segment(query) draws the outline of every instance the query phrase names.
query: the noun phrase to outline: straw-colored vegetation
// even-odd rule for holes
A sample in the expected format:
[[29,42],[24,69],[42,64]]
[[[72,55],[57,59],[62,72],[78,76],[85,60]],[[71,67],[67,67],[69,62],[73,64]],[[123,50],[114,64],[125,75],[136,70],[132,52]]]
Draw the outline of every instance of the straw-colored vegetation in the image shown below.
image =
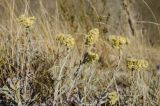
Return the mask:
[[[160,67],[156,66],[160,61],[160,48],[150,45],[150,38],[140,31],[144,29],[134,23],[136,19],[131,15],[135,12],[129,10],[130,2],[127,0],[122,0],[122,12],[124,15],[123,19],[112,17],[112,12],[114,15],[114,11],[109,11],[110,5],[107,5],[108,12],[106,8],[106,3],[115,1],[99,0],[47,0],[20,0],[1,0],[0,5],[4,15],[1,16],[0,33],[0,106],[101,106],[160,106],[160,90],[159,75]],[[129,23],[125,22],[126,18],[129,18]],[[118,24],[111,20],[118,20]],[[36,5],[31,5],[34,1]]]

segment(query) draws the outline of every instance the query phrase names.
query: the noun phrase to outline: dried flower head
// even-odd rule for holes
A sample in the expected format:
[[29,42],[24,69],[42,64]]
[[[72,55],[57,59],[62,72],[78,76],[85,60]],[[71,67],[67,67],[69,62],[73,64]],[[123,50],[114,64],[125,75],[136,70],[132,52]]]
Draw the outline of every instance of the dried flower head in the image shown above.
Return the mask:
[[66,38],[64,40],[64,45],[68,48],[72,48],[75,44],[75,39],[70,35],[66,36]]
[[93,52],[90,51],[86,53],[84,57],[83,63],[91,63],[95,61],[99,60],[99,58],[98,54],[97,54]]
[[97,28],[93,28],[95,29],[90,30],[86,36],[85,40],[85,44],[90,45],[96,44],[94,43],[98,40],[99,36],[99,30]]
[[110,35],[108,39],[109,41],[112,45],[114,48],[121,49],[123,46],[128,44],[129,42],[130,41],[126,38],[122,36],[111,35],[111,37]]
[[127,59],[127,67],[132,70],[138,70],[143,69],[148,67],[148,61],[140,59],[134,59],[130,58],[132,59]]
[[34,16],[30,17],[25,17],[27,16],[23,15],[19,17],[18,20],[19,23],[27,28],[30,28],[28,27],[32,26],[36,19]]
[[110,106],[111,105],[115,105],[119,100],[119,97],[117,92],[115,91],[111,92],[110,92],[107,97],[109,101]]

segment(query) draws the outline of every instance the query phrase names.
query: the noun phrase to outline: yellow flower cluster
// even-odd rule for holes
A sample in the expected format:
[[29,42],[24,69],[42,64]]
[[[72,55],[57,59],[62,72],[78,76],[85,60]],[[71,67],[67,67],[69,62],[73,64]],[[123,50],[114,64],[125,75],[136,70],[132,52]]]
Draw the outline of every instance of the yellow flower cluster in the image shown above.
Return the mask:
[[117,102],[118,100],[119,102],[119,97],[117,92],[115,91],[111,92],[110,92],[107,97],[108,97],[109,101],[110,106],[111,105],[115,105]]
[[145,68],[149,67],[148,66],[148,61],[140,59],[127,59],[127,67],[132,70],[139,70]]
[[91,45],[96,44],[94,43],[98,40],[99,36],[99,30],[97,28],[93,28],[95,29],[90,30],[86,36],[85,41],[86,46],[87,45]]
[[130,41],[126,38],[122,36],[111,35],[111,37],[110,35],[108,39],[109,41],[112,45],[114,48],[121,49],[123,46],[128,44],[129,42]]
[[30,28],[28,27],[32,26],[36,19],[34,16],[30,17],[27,17],[23,15],[19,17],[18,20],[19,23],[27,28]]
[[84,58],[84,63],[91,63],[98,60],[99,58],[98,54],[97,54],[93,52],[89,51],[89,53],[88,51]]
[[62,45],[65,39],[65,34],[60,34],[56,36],[56,41],[60,42]]
[[64,41],[64,45],[69,48],[72,48],[75,44],[75,40],[72,36],[68,36]]
[[75,44],[75,40],[71,35],[67,34],[68,35],[63,34],[59,34],[56,38],[56,40],[60,42],[62,44],[68,48],[72,48]]

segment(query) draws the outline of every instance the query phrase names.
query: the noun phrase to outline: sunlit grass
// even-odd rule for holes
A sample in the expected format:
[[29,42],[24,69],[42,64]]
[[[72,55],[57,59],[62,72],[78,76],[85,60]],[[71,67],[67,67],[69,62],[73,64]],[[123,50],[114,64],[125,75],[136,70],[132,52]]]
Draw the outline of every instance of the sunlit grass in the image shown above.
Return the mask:
[[[0,105],[2,104],[20,106],[44,105],[48,106],[53,105],[90,105],[97,106],[95,105],[128,106],[146,106],[159,105],[160,101],[160,89],[158,71],[155,66],[159,64],[160,58],[159,60],[160,53],[159,48],[153,47],[150,44],[148,40],[149,38],[142,34],[138,28],[134,29],[137,35],[133,36],[130,30],[125,27],[127,32],[122,28],[117,28],[116,25],[110,25],[103,21],[107,17],[114,18],[111,16],[103,17],[104,14],[96,2],[82,0],[78,1],[70,0],[66,2],[62,0],[54,2],[55,10],[52,14],[45,6],[46,2],[36,1],[39,6],[37,6],[38,12],[34,11],[25,0],[17,1],[18,2],[6,0],[2,3],[6,10],[3,18],[4,22],[0,26]],[[79,9],[83,9],[83,12],[75,12],[74,7],[70,6],[72,3],[76,5],[79,4]],[[105,1],[102,0],[98,3],[105,5]],[[25,8],[19,10],[19,6]],[[6,15],[8,13],[11,15]]]

